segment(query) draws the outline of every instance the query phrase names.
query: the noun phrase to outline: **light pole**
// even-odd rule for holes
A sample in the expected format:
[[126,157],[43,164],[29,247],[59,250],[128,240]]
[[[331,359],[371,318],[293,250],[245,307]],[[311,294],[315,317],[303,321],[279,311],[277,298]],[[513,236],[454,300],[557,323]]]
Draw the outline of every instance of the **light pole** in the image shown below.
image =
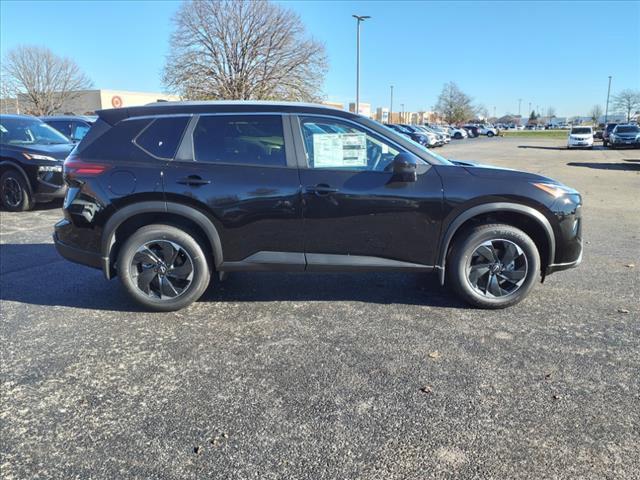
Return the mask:
[[372,18],[369,16],[364,16],[352,15],[357,21],[357,54],[356,89],[356,98],[355,113],[359,115],[359,98],[360,64],[360,23],[367,19]]
[[610,92],[611,82],[612,76],[609,76],[608,79],[608,89],[606,105],[605,116],[605,121],[604,123],[606,124],[608,120],[608,111]]
[[522,99],[521,98],[519,99],[518,100],[519,105],[518,110],[518,115],[521,116],[521,105]]
[[393,91],[394,87],[392,84],[390,87],[390,109],[388,122],[391,123],[393,123],[392,119],[393,109]]
[[531,102],[529,102],[528,114],[530,115],[531,113]]
[[405,104],[401,103],[401,106],[402,116],[401,120],[404,124],[406,122],[405,119],[405,114],[404,105]]

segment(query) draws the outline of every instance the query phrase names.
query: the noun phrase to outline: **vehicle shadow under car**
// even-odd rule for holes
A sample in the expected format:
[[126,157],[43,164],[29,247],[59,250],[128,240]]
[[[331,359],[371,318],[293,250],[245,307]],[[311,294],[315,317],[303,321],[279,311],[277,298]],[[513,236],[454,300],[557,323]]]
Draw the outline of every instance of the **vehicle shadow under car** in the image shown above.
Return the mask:
[[[467,308],[467,306],[439,284],[435,274],[371,272],[361,273],[283,273],[261,272],[234,272],[223,282],[214,280],[199,302],[341,301],[355,301],[371,303],[419,305],[450,308]],[[0,300],[46,306],[61,306],[86,309],[131,312],[145,311],[126,296],[117,279],[107,282],[100,271],[74,264],[59,257],[52,244],[14,244],[0,244]]]

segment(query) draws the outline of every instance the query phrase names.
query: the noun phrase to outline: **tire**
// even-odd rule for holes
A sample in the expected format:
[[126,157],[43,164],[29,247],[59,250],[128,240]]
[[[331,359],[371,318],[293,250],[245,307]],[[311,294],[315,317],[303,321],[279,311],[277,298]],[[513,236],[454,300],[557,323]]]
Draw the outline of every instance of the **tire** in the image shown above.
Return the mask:
[[455,139],[462,139],[462,134],[458,132],[459,133],[455,133],[454,136]]
[[[537,247],[531,238],[521,230],[509,225],[499,224],[487,224],[474,227],[462,232],[452,248],[447,270],[449,284],[460,298],[473,306],[489,309],[503,308],[516,304],[525,298],[534,287],[540,272],[540,257]],[[483,255],[478,253],[478,249],[486,255],[494,255],[494,259],[507,260],[503,263],[488,260]]]
[[489,137],[490,138],[494,136],[494,133],[490,131],[490,132],[487,133],[487,137]]
[[603,147],[607,147],[608,146],[608,142],[607,141],[603,139]]
[[168,225],[156,224],[142,227],[127,239],[120,250],[117,261],[117,271],[123,286],[129,296],[140,305],[151,311],[174,311],[184,308],[200,298],[209,285],[210,279],[210,271],[207,257],[202,246],[190,232]]
[[22,174],[12,168],[3,173],[0,179],[0,202],[5,210],[16,212],[31,210],[35,206],[27,184]]

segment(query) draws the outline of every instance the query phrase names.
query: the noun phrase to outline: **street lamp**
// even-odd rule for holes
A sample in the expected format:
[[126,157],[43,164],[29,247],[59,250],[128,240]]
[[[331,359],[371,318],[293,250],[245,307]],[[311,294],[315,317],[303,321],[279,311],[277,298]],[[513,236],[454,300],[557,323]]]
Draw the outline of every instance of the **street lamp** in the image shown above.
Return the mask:
[[393,109],[393,91],[394,87],[392,84],[390,87],[390,107],[388,123],[393,123],[392,119]]
[[402,102],[401,106],[402,116],[401,122],[405,123],[406,122],[405,118],[405,114],[404,105]]
[[520,99],[522,98],[518,99],[519,104],[518,111],[518,115],[521,116],[521,105],[522,99]]
[[612,76],[609,76],[608,79],[608,89],[606,105],[605,117],[605,121],[604,123],[606,124],[608,120],[608,112],[609,102],[610,92],[611,82]]
[[357,61],[356,84],[356,100],[355,113],[359,115],[359,88],[360,66],[360,23],[367,19],[372,18],[369,16],[364,16],[352,15],[357,21]]

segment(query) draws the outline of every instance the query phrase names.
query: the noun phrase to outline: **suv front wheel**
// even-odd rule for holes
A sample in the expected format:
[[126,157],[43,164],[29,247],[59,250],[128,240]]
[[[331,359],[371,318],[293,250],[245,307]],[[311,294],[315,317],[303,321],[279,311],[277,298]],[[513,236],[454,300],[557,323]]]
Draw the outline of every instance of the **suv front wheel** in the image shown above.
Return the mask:
[[138,303],[147,309],[158,311],[174,311],[185,307],[197,300],[205,291],[211,279],[206,255],[200,243],[189,233],[173,226],[156,224],[142,227],[126,240],[119,252],[117,263],[118,274],[127,293]]
[[498,224],[479,225],[464,232],[453,246],[447,270],[451,286],[463,300],[475,306],[490,309],[503,308],[516,304],[526,297],[535,285],[540,269],[540,258],[538,250],[532,239],[521,230],[508,225]]

